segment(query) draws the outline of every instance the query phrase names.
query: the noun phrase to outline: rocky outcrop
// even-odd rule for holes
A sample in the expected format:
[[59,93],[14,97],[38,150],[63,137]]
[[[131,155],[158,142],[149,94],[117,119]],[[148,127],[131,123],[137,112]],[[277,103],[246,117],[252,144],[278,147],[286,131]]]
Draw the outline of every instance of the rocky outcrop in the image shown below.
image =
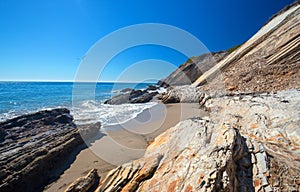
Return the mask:
[[134,90],[135,89],[130,88],[127,88],[123,89],[119,92],[123,93],[130,92]]
[[188,59],[185,63],[180,66],[165,79],[159,81],[158,84],[159,85],[163,87],[173,86],[188,85],[192,84],[194,81],[198,79],[201,75],[212,67],[218,62],[225,57],[228,53],[228,51],[222,51],[218,52],[215,52],[201,55],[197,57],[193,57]]
[[156,90],[159,88],[155,86],[151,86],[144,90],[132,90],[129,92],[120,94],[113,97],[105,101],[104,104],[119,105],[119,104],[132,103],[145,103],[151,101],[156,94],[157,96],[158,92],[154,90]]
[[196,118],[184,121],[157,137],[148,147],[145,156],[141,159],[133,161],[118,167],[110,172],[100,184],[96,191],[300,191],[300,185],[300,158],[299,131],[300,117],[299,113],[300,109],[300,90],[290,90],[277,93],[227,96],[212,98],[205,102],[205,107],[211,111],[210,117]]
[[66,192],[86,192],[91,191],[94,187],[98,185],[100,177],[99,176],[96,169],[92,169],[86,176],[79,178],[70,185],[65,191]]
[[151,101],[153,98],[155,96],[159,93],[157,92],[148,92],[136,98],[131,100],[130,103],[145,103]]
[[[70,111],[66,109],[53,109],[25,115],[0,123],[0,129],[5,131],[4,137],[0,144],[0,191],[24,191],[41,191],[44,186],[51,180],[56,179],[60,173],[56,172],[59,166],[62,166],[67,163],[67,160],[70,155],[77,147],[83,143],[80,133],[73,121],[73,117],[70,115]],[[94,133],[100,129],[99,124],[97,128],[90,128],[81,127],[85,130],[83,135],[92,135],[91,132]]]
[[7,134],[5,130],[6,129],[0,128],[0,142],[3,142],[5,138],[5,137]]
[[277,14],[267,23],[250,39],[197,79],[193,84],[195,86],[206,84],[200,88],[207,92],[217,89],[216,88],[226,89],[227,92],[260,92],[278,90],[284,90],[296,87],[300,87],[300,29],[300,9],[299,0],[291,6],[289,6],[279,13]]
[[106,179],[102,181],[100,185],[95,191],[96,192],[109,191],[133,191],[137,190],[140,184],[151,178],[154,174],[162,158],[161,154],[153,157],[149,158],[145,158],[138,161],[137,161],[120,166],[113,171],[112,171],[107,175]]
[[101,123],[100,122],[96,122],[98,123],[83,125],[78,125],[77,128],[79,131],[81,138],[85,141],[90,139],[97,135],[101,126]]
[[132,91],[125,93],[117,95],[105,101],[104,104],[118,105],[119,104],[130,103],[132,99],[134,99],[146,93],[146,91],[138,90],[132,90]]
[[254,94],[242,94],[213,99],[206,101],[206,107],[212,111],[212,117],[217,121],[224,122],[223,125],[233,125],[238,129],[240,133],[246,140],[247,146],[251,153],[251,163],[253,164],[252,175],[253,185],[256,191],[263,189],[266,191],[299,191],[300,187],[300,181],[298,176],[300,173],[300,146],[299,142],[300,137],[299,128],[300,116],[299,112],[300,106],[300,90],[291,90],[274,93]]
[[155,85],[149,85],[147,89],[145,90],[148,91],[155,91],[159,89],[159,87]]
[[186,86],[181,86],[171,87],[165,92],[160,94],[158,97],[158,98],[162,100],[162,102],[166,104],[169,103],[198,103],[200,99],[201,101],[205,95],[202,92],[201,93],[199,88],[190,86],[188,85],[184,85]]

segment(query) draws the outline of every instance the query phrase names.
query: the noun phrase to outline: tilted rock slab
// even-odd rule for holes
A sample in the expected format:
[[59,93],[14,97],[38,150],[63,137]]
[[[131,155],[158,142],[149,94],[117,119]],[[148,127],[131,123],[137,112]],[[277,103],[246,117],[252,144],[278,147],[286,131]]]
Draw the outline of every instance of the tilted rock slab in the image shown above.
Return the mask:
[[112,191],[186,191],[300,191],[299,177],[300,173],[300,146],[299,142],[300,136],[299,130],[300,120],[300,90],[291,90],[276,93],[226,96],[210,99],[205,104],[207,109],[211,110],[211,117],[195,118],[183,121],[159,136],[149,146],[144,157],[118,167],[110,172],[98,187],[97,192]]
[[[57,109],[41,111],[36,113],[24,115],[0,123],[0,127],[3,131],[2,139],[0,142],[0,191],[11,192],[41,191],[51,180],[58,178],[56,170],[60,166],[67,161],[67,159],[70,155],[79,145],[83,144],[83,138],[88,138],[95,134],[100,129],[100,124],[91,125],[87,127],[83,126],[79,129],[73,122],[73,118],[70,114],[70,110],[61,108],[63,109]],[[82,136],[81,138],[80,131],[82,129]]]
[[79,178],[70,185],[65,191],[66,192],[87,192],[91,190],[94,186],[98,184],[100,176],[99,178],[99,176],[96,169],[92,169],[86,176]]
[[[276,15],[269,21],[251,38],[237,49],[222,60],[198,78],[192,85],[195,86],[206,84],[202,89],[206,92],[213,90],[220,82],[224,82],[227,91],[252,92],[259,92],[277,90],[283,90],[300,87],[300,1],[296,1],[296,2]],[[219,75],[221,71],[223,75]]]
[[[145,90],[136,90],[132,89],[128,92],[122,93],[118,95],[112,97],[104,102],[104,104],[117,105],[128,103],[144,103],[148,102],[152,100],[154,96],[155,96],[159,93],[157,91],[153,91],[153,89],[157,89],[159,87],[153,86],[151,87],[150,87]],[[127,89],[125,90],[130,90],[128,89]]]

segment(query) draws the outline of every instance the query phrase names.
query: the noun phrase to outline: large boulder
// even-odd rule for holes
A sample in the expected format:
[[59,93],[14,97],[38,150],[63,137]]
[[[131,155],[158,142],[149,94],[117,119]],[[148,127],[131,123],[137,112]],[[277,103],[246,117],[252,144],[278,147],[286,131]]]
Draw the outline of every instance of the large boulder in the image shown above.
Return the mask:
[[159,93],[157,92],[149,92],[151,93],[146,93],[136,98],[131,100],[130,103],[145,103],[151,101],[153,98],[155,96]]
[[184,86],[180,86],[170,87],[167,92],[160,94],[162,95],[158,97],[161,98],[162,102],[166,104],[169,103],[198,103],[200,98],[204,95],[203,94],[199,89],[200,88],[189,86],[190,85],[186,85]]
[[114,96],[111,98],[105,101],[104,104],[117,105],[127,103],[129,103],[130,99],[129,100],[130,96],[130,93],[124,93],[122,94],[121,94]]
[[[149,88],[149,90],[132,90],[131,92],[123,93],[119,95],[117,95],[105,101],[104,104],[119,105],[119,104],[132,103],[143,103],[151,101],[154,96],[158,94],[158,92],[153,92],[154,88],[154,87]],[[151,92],[150,90],[151,88]]]

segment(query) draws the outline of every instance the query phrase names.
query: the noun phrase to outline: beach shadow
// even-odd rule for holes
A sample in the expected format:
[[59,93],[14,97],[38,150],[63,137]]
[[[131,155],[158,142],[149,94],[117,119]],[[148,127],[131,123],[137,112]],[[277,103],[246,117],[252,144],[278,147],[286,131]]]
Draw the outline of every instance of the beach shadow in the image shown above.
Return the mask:
[[103,137],[107,135],[99,131],[97,135],[88,139],[86,138],[79,138],[82,139],[82,144],[81,144],[74,149],[70,151],[70,153],[64,158],[60,160],[59,160],[54,169],[50,170],[47,174],[48,174],[50,179],[49,179],[47,183],[44,187],[36,191],[43,191],[49,187],[50,187],[52,183],[56,182],[65,171],[69,169],[76,159],[78,154],[83,150],[89,148],[90,144]]
[[101,133],[100,129],[97,135],[90,138],[83,138],[84,142],[84,144],[86,147],[87,148],[91,146],[92,144],[93,143],[98,140],[104,137],[105,136],[107,136],[107,134],[102,132]]
[[236,177],[238,185],[238,191],[245,191],[254,192],[255,190],[253,180],[253,163],[251,157],[251,153],[246,143],[246,138],[242,136],[242,141],[241,146],[243,147],[243,151],[246,155],[238,160],[236,163],[237,167],[236,168]]
[[[255,190],[253,182],[253,165],[251,159],[251,153],[248,148],[246,144],[246,140],[245,138],[241,136],[241,142],[239,145],[235,145],[233,151],[233,158],[228,163],[228,164],[225,169],[221,169],[217,174],[216,180],[214,186],[215,186],[212,191],[221,191],[225,189],[225,191],[241,191],[254,192]],[[224,185],[223,176],[223,172],[225,171],[230,174],[229,175],[229,186],[228,184],[226,188]],[[204,186],[205,182],[205,181],[198,187],[200,188]],[[246,154],[241,157],[240,155],[241,153]]]

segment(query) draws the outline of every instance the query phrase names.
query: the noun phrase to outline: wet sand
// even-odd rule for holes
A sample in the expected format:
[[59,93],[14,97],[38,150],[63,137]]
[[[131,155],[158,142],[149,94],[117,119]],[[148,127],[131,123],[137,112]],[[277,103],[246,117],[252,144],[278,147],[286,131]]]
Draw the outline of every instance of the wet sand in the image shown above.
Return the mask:
[[199,109],[199,105],[195,103],[183,103],[181,104],[166,104],[168,105],[159,104],[151,108],[144,111],[135,118],[126,122],[126,123],[116,125],[108,126],[101,128],[101,132],[96,136],[97,140],[86,141],[88,148],[83,149],[77,156],[68,169],[61,175],[59,179],[48,186],[44,191],[51,192],[55,192],[64,191],[68,185],[69,185],[76,179],[87,174],[91,169],[96,168],[100,176],[104,177],[108,171],[123,163],[142,157],[149,142],[157,136],[169,128],[172,127],[182,120],[194,117],[206,115],[206,113]]

